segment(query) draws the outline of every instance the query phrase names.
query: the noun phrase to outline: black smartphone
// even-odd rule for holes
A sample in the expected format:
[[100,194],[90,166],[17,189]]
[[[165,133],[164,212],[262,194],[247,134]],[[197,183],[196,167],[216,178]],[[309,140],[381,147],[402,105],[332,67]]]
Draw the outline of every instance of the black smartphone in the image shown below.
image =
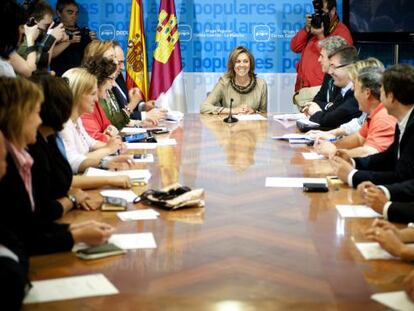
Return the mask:
[[328,192],[329,189],[328,188],[326,184],[322,183],[304,183],[303,186],[303,191],[306,192]]
[[169,133],[169,130],[165,128],[155,128],[157,129],[153,129],[149,131],[152,132],[152,133],[157,135],[160,134],[164,134]]
[[126,142],[130,142],[128,143],[134,142],[138,142],[143,141],[147,139],[147,135],[144,133],[139,133],[135,134],[127,135],[123,136],[123,141]]
[[109,243],[102,245],[93,247],[85,248],[87,249],[78,250],[76,253],[77,256],[83,259],[88,260],[101,258],[118,255],[124,254],[127,252],[126,251],[111,243]]

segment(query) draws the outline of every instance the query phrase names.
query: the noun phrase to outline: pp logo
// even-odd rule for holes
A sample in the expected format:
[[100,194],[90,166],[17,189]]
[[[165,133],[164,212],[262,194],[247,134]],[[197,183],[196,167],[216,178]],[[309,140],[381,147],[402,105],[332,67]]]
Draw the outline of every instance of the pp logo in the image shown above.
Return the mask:
[[270,39],[270,27],[266,25],[256,25],[254,28],[254,40],[257,41],[269,41]]
[[180,41],[184,42],[189,41],[192,39],[192,29],[190,25],[184,24],[180,24],[178,28],[179,28],[180,40]]
[[115,28],[113,25],[109,24],[101,24],[99,28],[99,38],[102,40],[114,40],[115,38]]

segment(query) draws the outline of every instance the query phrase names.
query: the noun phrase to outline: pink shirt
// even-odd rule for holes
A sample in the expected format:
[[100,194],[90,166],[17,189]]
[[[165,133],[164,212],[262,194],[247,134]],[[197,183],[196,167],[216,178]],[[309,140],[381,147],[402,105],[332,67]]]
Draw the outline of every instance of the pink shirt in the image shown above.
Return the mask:
[[32,183],[32,177],[31,170],[33,163],[33,159],[27,151],[23,149],[19,149],[10,142],[6,140],[6,144],[8,152],[10,153],[15,163],[24,184],[32,205],[32,211],[35,208],[33,196]]

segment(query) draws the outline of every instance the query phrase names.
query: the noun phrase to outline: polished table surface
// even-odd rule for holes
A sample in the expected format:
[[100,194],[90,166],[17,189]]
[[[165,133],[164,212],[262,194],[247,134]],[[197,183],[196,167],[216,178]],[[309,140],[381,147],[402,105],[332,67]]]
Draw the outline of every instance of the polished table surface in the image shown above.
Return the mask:
[[[265,121],[247,121],[229,125],[222,122],[222,117],[188,114],[180,125],[169,135],[177,140],[177,146],[160,147],[151,151],[155,157],[155,163],[147,165],[152,174],[148,188],[158,188],[177,182],[191,187],[205,189],[205,207],[171,212],[160,211],[160,219],[122,223],[114,213],[72,211],[62,221],[71,222],[94,218],[115,225],[118,233],[153,232],[157,245],[156,249],[130,251],[125,255],[90,261],[82,261],[70,252],[31,258],[31,279],[37,280],[102,272],[121,292],[117,295],[26,305],[23,310],[215,310],[219,311],[248,310],[383,310],[384,307],[369,299],[372,293],[401,290],[403,277],[413,268],[410,264],[397,261],[365,261],[353,244],[353,239],[363,241],[361,231],[372,223],[371,219],[342,219],[336,211],[335,204],[356,204],[361,202],[355,191],[343,185],[330,185],[329,193],[304,193],[299,188],[265,188],[265,177],[324,177],[333,173],[328,160],[305,161],[300,152],[308,151],[310,147],[292,146],[285,142],[271,140],[271,136],[295,131],[294,123],[273,121],[271,116]],[[138,194],[147,188],[133,188]],[[144,207],[139,203],[130,209]]]

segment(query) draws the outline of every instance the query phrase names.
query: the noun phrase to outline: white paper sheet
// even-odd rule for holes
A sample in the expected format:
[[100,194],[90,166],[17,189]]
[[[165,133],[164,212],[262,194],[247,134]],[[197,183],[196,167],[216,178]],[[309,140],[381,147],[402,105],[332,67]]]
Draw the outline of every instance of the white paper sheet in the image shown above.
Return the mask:
[[318,127],[319,125],[318,123],[310,121],[309,119],[305,118],[297,120],[298,123],[309,126],[313,126]]
[[297,113],[295,114],[282,114],[274,115],[273,118],[275,120],[291,120],[295,121],[297,120],[306,118],[306,116],[302,113]]
[[166,120],[172,122],[178,122],[182,120],[184,118],[184,114],[182,112],[178,111],[169,110],[167,113]]
[[379,293],[371,295],[371,299],[380,303],[392,309],[392,310],[409,311],[413,311],[414,309],[414,303],[410,300],[409,299],[404,291],[397,291],[395,292]]
[[121,198],[127,200],[128,203],[132,203],[136,198],[137,200],[137,195],[131,190],[103,190],[105,191],[101,191],[100,194],[105,197],[114,197]]
[[176,145],[177,143],[175,139],[165,139],[161,140],[158,140],[157,145],[160,146],[169,146]]
[[137,180],[141,180],[145,182],[149,182],[147,181],[151,178],[151,174],[148,169],[147,171],[146,169],[140,170],[132,170],[112,171],[94,168],[89,167],[85,172],[85,176],[128,176],[132,179]]
[[140,209],[142,210],[138,210],[122,212],[117,213],[117,216],[123,221],[145,220],[147,220],[157,219],[159,213],[152,209]]
[[382,217],[382,215],[378,213],[371,208],[365,205],[336,205],[336,208],[341,217],[346,218],[352,217],[357,218],[371,218]]
[[92,274],[88,275],[69,277],[38,281],[32,281],[32,287],[23,302],[24,304],[52,301],[65,300],[79,298],[117,294],[119,292],[115,286],[102,274]]
[[132,234],[113,234],[110,238],[108,242],[112,243],[125,250],[134,249],[157,248],[156,243],[154,237],[152,233],[134,233]]
[[[356,246],[364,258],[364,259],[369,260],[375,260],[379,259],[388,260],[398,260],[399,258],[393,256],[381,247],[379,243],[377,242],[359,242],[354,244],[356,245]],[[414,244],[410,243],[411,244],[407,244],[410,248],[414,248]]]
[[154,158],[153,154],[147,153],[149,154],[145,154],[143,158],[139,159],[133,158],[133,161],[136,163],[150,163],[154,162]]
[[266,179],[265,186],[268,187],[286,187],[297,188],[301,188],[303,187],[303,183],[322,183],[326,185],[327,185],[327,181],[326,178],[301,178],[279,177],[267,177]]
[[147,131],[147,129],[146,128],[130,127],[125,127],[121,129],[121,132],[127,134],[133,134],[146,133]]
[[259,114],[239,114],[235,117],[240,121],[257,121],[266,120],[268,119]]
[[288,128],[296,126],[296,123],[292,121],[286,120],[282,120],[276,119],[273,121],[275,121],[280,124],[286,129],[288,129]]
[[304,158],[304,159],[309,160],[321,160],[326,159],[325,156],[322,155],[315,152],[303,152],[302,154]]
[[137,149],[146,149],[144,150],[156,149],[157,145],[157,143],[125,143],[126,147],[130,150]]

